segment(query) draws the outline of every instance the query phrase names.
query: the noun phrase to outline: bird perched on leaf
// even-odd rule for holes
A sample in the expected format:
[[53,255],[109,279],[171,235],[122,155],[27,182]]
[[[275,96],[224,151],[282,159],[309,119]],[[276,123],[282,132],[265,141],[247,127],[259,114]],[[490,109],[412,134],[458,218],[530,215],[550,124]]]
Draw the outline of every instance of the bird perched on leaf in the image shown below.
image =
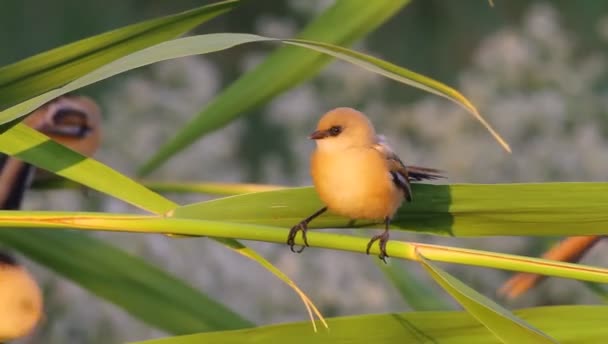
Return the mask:
[[[33,112],[24,119],[23,123],[47,135],[56,141],[82,154],[91,155],[97,150],[100,142],[100,112],[97,104],[87,97],[75,96],[63,96],[44,105]],[[29,272],[8,253],[0,252],[0,341],[6,341],[21,337],[31,332],[42,316],[42,292]],[[35,173],[39,175],[34,167],[15,158],[0,154],[0,209],[8,210],[20,208],[23,195],[33,178]]]
[[[380,251],[379,258],[386,262],[387,253],[385,248],[389,238],[389,228],[391,219],[404,200],[410,203],[413,199],[410,181],[430,180],[442,178],[441,171],[435,169],[404,165],[382,137],[377,135],[372,124],[364,114],[351,108],[337,108],[324,114],[310,138],[316,141],[316,146],[311,159],[311,174],[316,191],[325,206],[291,228],[287,242],[293,252],[300,252],[308,245],[306,234],[309,222],[327,210],[354,220],[360,219],[383,220],[385,227],[385,231],[372,237],[365,250],[368,254],[373,244],[378,240]],[[294,249],[297,232],[302,232],[304,246],[297,251]]]

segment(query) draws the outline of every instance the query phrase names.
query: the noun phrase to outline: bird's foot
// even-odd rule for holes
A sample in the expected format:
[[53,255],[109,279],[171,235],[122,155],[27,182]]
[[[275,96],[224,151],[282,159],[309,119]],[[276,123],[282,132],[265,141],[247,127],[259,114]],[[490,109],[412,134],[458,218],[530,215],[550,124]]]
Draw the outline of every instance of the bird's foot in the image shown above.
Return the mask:
[[[301,222],[292,227],[288,235],[287,241],[287,245],[289,245],[292,252],[297,253],[301,253],[308,245],[306,233],[307,233],[307,221],[301,221]],[[298,249],[293,248],[296,246],[295,240],[298,232],[302,231],[302,237],[305,244]]]
[[373,244],[377,241],[379,242],[379,247],[380,251],[379,258],[385,263],[387,263],[386,258],[390,256],[386,253],[386,246],[389,239],[389,233],[386,229],[383,233],[379,234],[376,235],[372,237],[367,246],[366,252],[368,255]]

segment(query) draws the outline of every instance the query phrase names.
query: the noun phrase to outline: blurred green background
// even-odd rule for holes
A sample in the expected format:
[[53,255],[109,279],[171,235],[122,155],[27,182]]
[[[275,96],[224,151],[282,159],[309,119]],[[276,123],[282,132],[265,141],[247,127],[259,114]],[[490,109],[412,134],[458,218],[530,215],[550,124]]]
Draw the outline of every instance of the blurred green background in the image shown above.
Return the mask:
[[[152,175],[155,179],[309,185],[308,154],[313,146],[306,138],[321,114],[336,106],[351,106],[366,112],[406,162],[447,170],[450,182],[603,181],[608,167],[607,79],[608,3],[604,1],[495,1],[494,7],[481,0],[442,1],[416,0],[372,34],[356,44],[355,48],[452,85],[470,98],[513,147],[513,155],[507,155],[478,124],[453,104],[343,63],[333,63],[313,79],[191,146]],[[215,54],[164,62],[107,80],[81,91],[96,98],[104,111],[104,146],[96,158],[130,175],[224,86],[260,61],[274,47],[257,43]],[[162,237],[99,233],[101,237],[145,257],[195,285],[259,324],[306,319],[305,311],[293,293],[258,266],[204,239],[173,240]],[[53,2],[5,0],[0,15],[1,66],[78,39],[132,23],[206,4],[202,1],[84,1],[58,0]],[[369,257],[310,249],[300,255],[292,255],[285,246],[251,243],[257,249],[300,284],[326,316],[405,310],[409,309]],[[36,265],[29,264],[43,283],[47,300],[47,319],[28,343],[103,343],[156,337],[163,334]],[[292,37],[332,1],[265,0],[248,2],[200,27],[195,33],[222,32],[246,32],[278,37]],[[128,206],[101,196],[70,191],[33,192],[26,198],[25,209],[42,209],[132,211]],[[552,280],[510,306],[574,303],[597,303],[601,300],[578,282]],[[445,243],[522,254],[540,254],[547,242],[529,238],[458,239],[436,238],[397,232],[395,238]],[[450,271],[493,298],[496,288],[510,275],[504,272],[465,267],[449,267]],[[606,244],[600,244],[585,258],[584,263],[606,265]],[[435,288],[417,265],[391,262],[418,275],[423,282]],[[202,200],[206,195],[170,196],[179,202]]]

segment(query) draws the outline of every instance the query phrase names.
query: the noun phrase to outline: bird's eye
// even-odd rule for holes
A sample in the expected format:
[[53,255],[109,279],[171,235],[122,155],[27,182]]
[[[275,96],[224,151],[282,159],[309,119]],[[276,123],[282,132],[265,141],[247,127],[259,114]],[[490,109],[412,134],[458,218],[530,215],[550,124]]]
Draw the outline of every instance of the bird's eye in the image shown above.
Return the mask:
[[339,135],[342,131],[342,127],[340,126],[332,126],[329,130],[329,132],[331,136],[335,136]]
[[88,118],[87,114],[79,110],[73,109],[59,109],[52,117],[53,125],[44,132],[62,136],[83,137],[87,135],[91,130],[88,124]]

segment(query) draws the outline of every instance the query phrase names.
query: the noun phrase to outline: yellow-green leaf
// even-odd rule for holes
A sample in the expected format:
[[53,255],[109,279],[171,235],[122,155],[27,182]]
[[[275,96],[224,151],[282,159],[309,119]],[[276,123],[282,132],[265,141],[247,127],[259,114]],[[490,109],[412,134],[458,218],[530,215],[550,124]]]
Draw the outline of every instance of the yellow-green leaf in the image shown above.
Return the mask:
[[43,134],[23,124],[18,124],[0,135],[0,152],[10,156],[14,156],[33,165],[78,182],[91,188],[110,195],[145,210],[158,214],[162,214],[175,208],[176,204],[107,166],[91,158],[86,157],[50,139]]
[[535,343],[542,344],[557,343],[557,341],[525,321],[519,318],[509,311],[471,288],[435,265],[428,260],[422,255],[420,255],[420,262],[438,284],[439,284],[470,314],[474,317],[499,339],[504,343]]
[[63,85],[79,77],[84,75],[105,64],[139,50],[176,37],[209,20],[233,8],[239,0],[229,0],[201,7],[173,15],[157,18],[114,30],[53,49],[9,65],[0,68],[0,109],[4,109],[27,99]]
[[[546,236],[581,235],[604,235],[608,234],[608,183],[598,182],[583,183],[536,183],[514,184],[460,184],[440,185],[412,184],[415,201],[404,204],[398,211],[392,222],[393,228],[432,234],[455,236],[478,236],[523,235]],[[290,227],[323,206],[313,188],[303,187],[241,195],[181,207],[180,212],[189,213],[211,220]],[[369,221],[357,221],[353,224],[347,219],[328,212],[310,223],[309,228],[360,227],[374,225]],[[568,197],[558,197],[554,195],[568,195]]]

